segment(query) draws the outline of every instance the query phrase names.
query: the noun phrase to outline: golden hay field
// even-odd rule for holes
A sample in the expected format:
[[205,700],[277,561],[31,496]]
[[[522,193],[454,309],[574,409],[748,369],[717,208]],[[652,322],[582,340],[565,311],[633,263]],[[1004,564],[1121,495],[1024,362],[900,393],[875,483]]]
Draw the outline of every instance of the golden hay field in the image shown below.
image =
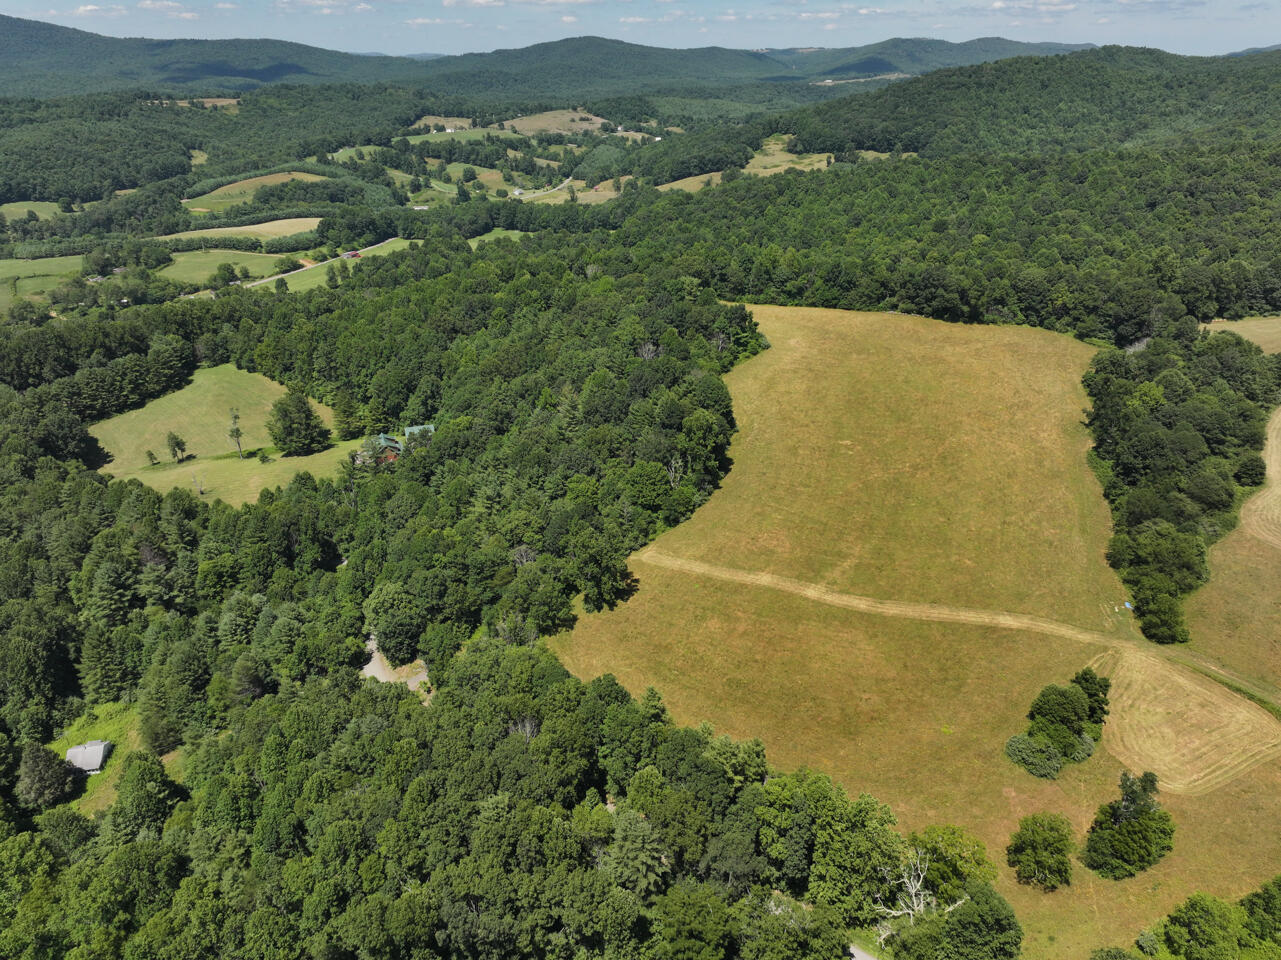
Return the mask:
[[[525,135],[540,133],[558,133],[571,134],[584,131],[597,131],[606,119],[581,110],[562,109],[549,111],[507,120],[504,125],[506,130]],[[586,120],[579,119],[583,117],[590,118]]]
[[159,238],[166,239],[189,237],[210,237],[245,236],[266,239],[285,236],[314,230],[322,218],[314,217],[305,217],[276,220],[236,227],[207,228],[186,231]]
[[[614,611],[582,617],[575,630],[550,642],[569,668],[583,678],[611,671],[634,693],[654,684],[680,722],[710,721],[722,733],[761,737],[780,767],[812,766],[891,804],[906,829],[952,821],[977,833],[1001,868],[999,883],[1027,930],[1026,957],[1084,957],[1096,946],[1125,943],[1195,889],[1240,896],[1281,869],[1274,805],[1281,782],[1281,725],[1269,714],[1142,641],[1120,606],[1126,593],[1104,559],[1110,517],[1084,456],[1089,442],[1079,414],[1086,401],[1079,381],[1093,350],[1065,337],[1030,328],[952,326],[916,317],[777,307],[752,307],[773,348],[728,375],[740,428],[730,452],[735,467],[705,507],[631,560],[639,592]],[[1078,864],[1074,886],[1047,896],[1018,886],[1003,865],[1003,849],[1020,816],[1039,811],[1063,812],[1082,835],[1098,805],[1113,797],[1122,763],[1157,772],[1179,830],[1174,853],[1152,870],[1123,883],[1098,879]],[[1037,780],[1010,763],[1001,752],[1040,686],[1065,680],[1090,661],[1116,678],[1113,713],[1097,756],[1050,781]]]

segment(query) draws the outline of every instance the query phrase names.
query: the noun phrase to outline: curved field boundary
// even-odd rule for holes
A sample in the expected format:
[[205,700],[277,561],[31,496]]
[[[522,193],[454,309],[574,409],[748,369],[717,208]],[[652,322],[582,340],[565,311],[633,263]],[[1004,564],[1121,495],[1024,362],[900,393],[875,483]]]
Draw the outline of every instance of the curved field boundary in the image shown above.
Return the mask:
[[1277,408],[1269,419],[1264,454],[1267,468],[1265,486],[1246,501],[1241,511],[1241,526],[1247,533],[1277,549],[1281,549],[1281,408]]
[[[816,584],[767,573],[740,570],[663,553],[651,546],[632,556],[634,560],[688,574],[786,592],[822,603],[873,615],[1021,631],[1108,647],[1109,652],[1094,660],[1116,658],[1113,670],[1112,717],[1106,728],[1104,744],[1115,757],[1132,770],[1154,770],[1164,791],[1191,796],[1205,794],[1232,781],[1257,765],[1281,756],[1281,723],[1264,709],[1217,683],[1156,655],[1142,642],[1120,635],[1110,635],[1032,615],[882,599],[839,592]],[[1202,666],[1226,678],[1225,672],[1207,664]]]

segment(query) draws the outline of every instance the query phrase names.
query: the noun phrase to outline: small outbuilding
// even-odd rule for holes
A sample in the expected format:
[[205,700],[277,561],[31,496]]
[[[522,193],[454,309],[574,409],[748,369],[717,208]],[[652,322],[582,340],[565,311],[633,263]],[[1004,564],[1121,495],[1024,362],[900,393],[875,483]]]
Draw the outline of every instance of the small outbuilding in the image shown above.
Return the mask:
[[71,765],[88,774],[95,774],[101,771],[114,747],[111,741],[95,740],[86,743],[70,747],[67,752],[66,759]]

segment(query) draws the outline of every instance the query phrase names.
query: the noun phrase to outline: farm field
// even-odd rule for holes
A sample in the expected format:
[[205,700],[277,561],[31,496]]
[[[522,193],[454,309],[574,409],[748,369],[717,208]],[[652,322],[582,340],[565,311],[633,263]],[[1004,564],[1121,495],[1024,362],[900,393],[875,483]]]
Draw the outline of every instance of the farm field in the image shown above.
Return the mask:
[[160,270],[159,274],[176,282],[187,283],[202,283],[208,280],[221,263],[231,263],[238,269],[242,266],[248,267],[252,277],[262,277],[272,272],[280,256],[222,249],[212,249],[173,254],[174,262]]
[[431,127],[438,124],[458,130],[471,128],[471,119],[463,117],[451,117],[439,115],[425,115],[414,123],[413,127],[418,128]]
[[186,237],[195,237],[246,236],[266,239],[290,235],[314,230],[322,218],[312,217],[266,221],[262,223],[235,227],[208,228],[191,230],[169,235],[158,239],[168,239]]
[[744,169],[744,172],[766,176],[782,172],[790,168],[803,170],[822,169],[826,168],[828,154],[812,154],[798,155],[787,151],[786,144],[789,137],[785,134],[776,134],[767,138]]
[[[787,768],[809,765],[890,804],[906,830],[951,821],[976,833],[1000,867],[998,886],[1015,908],[1027,934],[1023,954],[1034,960],[1086,955],[1097,946],[1125,943],[1197,888],[1237,897],[1271,876],[1281,852],[1271,807],[1281,784],[1281,726],[1271,715],[1143,642],[1119,606],[1126,594],[1103,557],[1111,523],[1097,483],[1086,464],[1080,379],[1093,351],[1077,341],[1031,328],[953,326],[915,317],[795,308],[752,307],[773,348],[728,374],[740,428],[730,452],[735,465],[719,491],[689,521],[665,533],[630,561],[640,589],[616,610],[587,616],[550,646],[583,679],[611,671],[636,695],[653,684],[680,723],[711,722],[719,732],[763,738],[773,762]],[[1101,880],[1077,864],[1073,886],[1048,896],[1017,885],[1003,863],[1003,849],[1020,816],[1045,810],[1064,813],[1082,835],[1099,804],[1112,798],[1122,765],[1157,771],[1178,829],[1174,853],[1152,870],[1123,883]],[[1049,781],[1035,779],[1006,760],[1001,749],[1042,685],[1063,682],[1088,662],[1115,678],[1113,712],[1097,756]]]
[[[188,386],[144,406],[93,425],[89,430],[113,459],[101,469],[120,479],[137,479],[161,492],[179,486],[194,490],[198,480],[207,499],[219,498],[234,506],[256,499],[262,488],[286,484],[296,473],[308,471],[321,476],[333,472],[360,440],[338,443],[321,453],[305,457],[279,457],[265,428],[271,405],[286,392],[284,387],[261,375],[244,372],[227,363],[218,367],[197,370]],[[241,413],[242,443],[245,452],[266,448],[273,460],[264,464],[251,455],[240,460],[227,434],[232,406]],[[188,458],[179,464],[169,460],[164,437],[173,430],[186,441]],[[333,423],[333,411],[312,401],[325,423]],[[162,462],[151,467],[145,454],[150,448]]]
[[722,178],[722,172],[716,172],[709,174],[702,174],[663,184],[656,187],[660,191],[665,192],[673,190],[683,190],[689,192],[696,192],[708,186],[720,185]]
[[83,262],[82,256],[65,256],[28,260],[0,260],[0,310],[6,310],[18,298],[42,294],[80,273]]
[[1256,343],[1267,353],[1281,352],[1281,316],[1251,317],[1237,321],[1202,324],[1201,329],[1215,332],[1230,331]]
[[25,219],[28,211],[34,211],[39,219],[44,220],[51,219],[59,214],[59,207],[57,203],[48,201],[17,201],[0,204],[0,214],[9,220]]
[[292,180],[315,181],[327,179],[319,175],[296,171],[290,171],[245,179],[223,186],[203,195],[182,201],[191,212],[214,213],[221,213],[232,207],[252,200],[254,193],[263,187],[288,182]]
[[[561,109],[515,118],[505,122],[506,130],[522,134],[551,133],[561,133],[568,134],[599,130],[605,118],[594,115],[585,111]],[[587,116],[587,120],[579,119]]]

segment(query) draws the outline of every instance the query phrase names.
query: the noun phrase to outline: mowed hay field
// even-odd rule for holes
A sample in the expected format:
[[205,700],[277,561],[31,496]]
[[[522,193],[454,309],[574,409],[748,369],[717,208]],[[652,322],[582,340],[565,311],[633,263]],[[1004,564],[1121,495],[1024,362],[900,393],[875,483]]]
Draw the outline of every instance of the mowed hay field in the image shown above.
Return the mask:
[[17,298],[40,296],[79,274],[83,264],[83,256],[65,256],[23,260],[0,260],[0,310],[6,310]]
[[291,171],[250,178],[228,184],[202,195],[183,201],[191,212],[221,213],[231,207],[251,201],[255,193],[263,187],[296,180],[315,181],[327,179],[319,175],[296,171]]
[[205,283],[222,263],[230,263],[238,269],[243,266],[248,268],[252,277],[262,277],[272,273],[280,256],[222,249],[213,249],[173,254],[174,262],[158,271],[160,275],[177,282],[186,283]]
[[[537,114],[519,117],[505,121],[505,130],[525,135],[544,133],[560,133],[571,135],[577,132],[598,130],[606,119],[583,111],[562,109],[542,112]],[[493,127],[490,132],[497,132],[497,128]]]
[[[360,441],[337,443],[321,453],[305,457],[279,457],[265,428],[272,404],[286,392],[283,386],[259,374],[248,373],[228,364],[196,371],[189,386],[159,398],[146,405],[94,425],[89,430],[113,459],[101,469],[120,479],[134,478],[162,492],[177,486],[195,491],[198,481],[208,499],[218,498],[236,506],[256,499],[262,489],[287,484],[295,474],[306,471],[318,476],[333,474],[349,451],[358,447]],[[247,451],[265,448],[273,459],[264,465],[253,455],[240,460],[227,433],[233,406],[241,414],[242,446]],[[166,436],[171,430],[186,441],[188,459],[174,464],[166,449]],[[312,401],[325,424],[333,425],[333,410]],[[153,466],[147,461],[146,450],[152,450],[161,462]]]
[[243,226],[199,229],[186,231],[159,238],[164,239],[191,237],[210,237],[243,236],[264,239],[286,236],[314,230],[322,218],[312,217],[275,220]]
[[[740,427],[730,452],[735,464],[723,486],[692,518],[631,559],[639,591],[616,610],[588,616],[550,644],[572,671],[585,679],[611,671],[635,694],[655,685],[681,723],[709,721],[722,733],[764,739],[774,764],[828,771],[852,792],[868,791],[892,806],[905,830],[939,822],[963,825],[982,839],[1027,933],[1026,957],[1084,957],[1096,946],[1125,943],[1197,888],[1238,896],[1281,870],[1274,804],[1281,782],[1281,725],[1265,712],[1162,656],[1116,609],[1126,594],[1103,557],[1111,525],[1097,482],[1087,467],[1081,378],[1093,349],[1062,336],[1028,328],[953,326],[915,317],[795,308],[752,307],[773,348],[728,375]],[[1099,879],[1077,864],[1075,885],[1049,896],[1018,886],[1004,863],[1004,848],[1020,817],[1040,810],[1064,813],[1082,836],[1099,804],[1113,798],[1122,762],[1158,772],[1178,828],[1175,852],[1153,870],[1122,883]],[[1025,712],[1038,690],[1092,662],[1118,679],[1113,715],[1096,756],[1052,781],[1036,780],[1003,757],[1003,741],[1026,726]]]

